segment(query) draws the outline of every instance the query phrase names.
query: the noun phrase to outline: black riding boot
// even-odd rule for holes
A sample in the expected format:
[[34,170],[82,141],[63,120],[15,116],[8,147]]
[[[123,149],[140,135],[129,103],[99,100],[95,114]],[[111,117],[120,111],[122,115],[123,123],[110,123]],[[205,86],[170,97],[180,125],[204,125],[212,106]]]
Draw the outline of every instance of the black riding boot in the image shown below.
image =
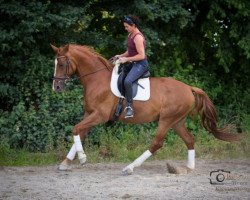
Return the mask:
[[127,103],[127,105],[125,109],[126,115],[125,113],[125,118],[132,118],[134,116],[134,112],[132,107],[132,103]]

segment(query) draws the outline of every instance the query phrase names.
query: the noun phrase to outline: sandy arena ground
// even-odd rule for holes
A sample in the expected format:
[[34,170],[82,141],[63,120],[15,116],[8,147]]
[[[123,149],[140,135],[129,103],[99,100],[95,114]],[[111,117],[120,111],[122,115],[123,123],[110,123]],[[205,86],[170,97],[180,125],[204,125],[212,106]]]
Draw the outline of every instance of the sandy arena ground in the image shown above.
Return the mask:
[[[39,199],[43,200],[50,199],[81,199],[85,200],[100,199],[141,199],[139,200],[150,199],[154,200],[161,199],[233,199],[250,199],[250,159],[240,159],[236,160],[215,160],[197,160],[196,165],[196,170],[189,173],[177,174],[168,173],[167,163],[172,163],[177,166],[181,166],[185,165],[185,161],[154,161],[146,162],[140,167],[135,169],[133,174],[128,176],[122,175],[121,171],[127,164],[113,163],[87,164],[83,166],[77,165],[72,165],[72,171],[63,172],[57,171],[57,166],[35,167],[0,167],[0,199],[16,200],[25,199]],[[219,169],[230,171],[230,174],[223,172],[222,175],[214,171],[210,177],[210,172]],[[220,183],[216,180],[216,176],[220,182],[224,176],[225,180],[219,184],[210,184],[210,178],[211,178],[213,183]]]

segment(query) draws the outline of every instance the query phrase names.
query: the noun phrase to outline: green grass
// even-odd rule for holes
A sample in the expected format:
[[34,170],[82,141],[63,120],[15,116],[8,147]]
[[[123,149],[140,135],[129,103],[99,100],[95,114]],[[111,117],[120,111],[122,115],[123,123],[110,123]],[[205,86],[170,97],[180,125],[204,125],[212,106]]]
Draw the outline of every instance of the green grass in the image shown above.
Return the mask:
[[[150,126],[139,126],[128,125],[120,128],[114,127],[109,128],[97,127],[99,136],[99,145],[93,145],[93,140],[95,140],[96,135],[90,135],[85,141],[84,146],[87,157],[89,163],[108,162],[130,162],[136,158],[149,148],[149,146],[155,134],[155,129]],[[195,137],[196,143],[195,142],[196,158],[207,159],[245,158],[250,158],[250,121],[247,117],[243,126],[243,130],[246,134],[242,141],[237,143],[230,143],[218,140],[201,128],[200,127],[192,131]],[[57,164],[65,157],[69,149],[70,148],[65,148],[65,144],[55,150],[49,150],[45,153],[38,152],[36,153],[31,153],[24,149],[19,150],[10,148],[3,140],[0,144],[0,166],[17,166],[42,165]],[[187,159],[187,149],[183,141],[172,131],[170,131],[164,145],[150,160],[174,159],[177,160]]]
[[[196,143],[195,144],[196,153],[196,157],[202,159],[215,159],[238,158],[250,158],[250,134],[248,133],[244,139],[240,142],[236,143],[232,143],[226,142],[216,139],[212,135],[208,135],[203,129],[200,134],[195,136]],[[95,163],[96,162],[129,162],[135,159],[140,155],[150,146],[138,141],[138,144],[133,147],[135,148],[127,148],[131,144],[127,143],[108,145],[104,145],[99,148],[87,148],[86,151],[88,156],[89,162]],[[170,143],[165,143],[163,147],[159,150],[157,152],[154,156],[149,159],[153,160],[174,159],[180,160],[187,159],[187,148],[183,141],[177,136],[169,135],[169,137],[174,137],[174,141]]]
[[54,163],[58,162],[58,157],[55,152],[41,153],[40,152],[34,153],[28,152],[27,150],[23,149],[19,150],[15,150],[11,149],[12,150],[5,151],[1,150],[0,166],[38,166],[43,165],[56,164]]

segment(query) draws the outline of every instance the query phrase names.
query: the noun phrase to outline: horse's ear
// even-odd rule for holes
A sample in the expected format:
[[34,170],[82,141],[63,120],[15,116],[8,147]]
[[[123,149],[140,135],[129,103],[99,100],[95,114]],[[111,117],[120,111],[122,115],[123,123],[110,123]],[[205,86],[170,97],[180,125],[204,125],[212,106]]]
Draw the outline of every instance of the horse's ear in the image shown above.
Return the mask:
[[55,46],[51,44],[50,45],[56,54],[57,54],[59,49]]
[[67,44],[64,48],[63,50],[66,52],[68,52],[69,48],[69,44]]

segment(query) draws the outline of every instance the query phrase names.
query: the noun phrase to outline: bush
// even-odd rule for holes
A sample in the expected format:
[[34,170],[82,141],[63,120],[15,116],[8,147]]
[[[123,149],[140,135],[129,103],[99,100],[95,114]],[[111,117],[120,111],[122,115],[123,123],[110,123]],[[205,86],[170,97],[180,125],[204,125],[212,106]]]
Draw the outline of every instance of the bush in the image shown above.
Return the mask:
[[[126,37],[121,21],[127,10],[121,10],[119,1],[113,1],[110,5],[102,1],[66,1],[62,2],[42,1],[13,1],[1,1],[0,8],[1,13],[0,32],[1,49],[0,58],[1,71],[0,78],[0,137],[12,148],[24,148],[30,151],[45,151],[67,145],[72,137],[71,131],[73,126],[81,120],[84,110],[82,106],[82,89],[75,80],[69,86],[70,90],[65,93],[56,94],[51,89],[51,78],[53,74],[53,53],[48,43],[63,45],[71,42],[75,43],[91,45],[95,47],[97,51],[108,57],[124,51],[123,41]],[[249,44],[248,35],[249,11],[247,1],[242,2],[224,1],[219,3],[215,1],[200,1],[196,2],[188,1],[171,2],[159,1],[145,3],[143,7],[139,6],[137,1],[127,3],[126,7],[139,14],[142,20],[141,26],[146,38],[152,75],[156,77],[165,76],[171,76],[190,85],[202,88],[210,97],[216,105],[222,124],[231,121],[236,123],[238,131],[242,131],[246,117],[249,113],[250,92],[247,87],[249,76]],[[118,125],[117,140],[137,139],[142,131],[148,130],[150,137],[155,131],[156,125],[152,123],[139,128],[142,126],[132,126]],[[92,130],[89,139],[90,144],[101,146],[103,137],[107,132],[113,132],[101,125]],[[195,123],[189,120],[186,125],[196,133],[200,127]],[[176,137],[171,131],[166,143],[175,143]],[[207,8],[206,13],[201,9]]]
[[56,93],[52,91],[52,81],[47,77],[51,77],[52,72],[51,68],[52,62],[48,62],[45,57],[38,57],[42,60],[34,60],[30,61],[26,74],[21,82],[17,86],[18,90],[22,93],[22,100],[15,105],[11,111],[6,111],[0,110],[1,114],[0,119],[0,134],[2,138],[7,138],[9,143],[12,148],[25,148],[31,151],[45,151],[46,148],[52,149],[64,141],[69,141],[71,137],[71,132],[73,125],[80,121],[83,115],[82,100],[82,89],[79,85],[64,93]]

